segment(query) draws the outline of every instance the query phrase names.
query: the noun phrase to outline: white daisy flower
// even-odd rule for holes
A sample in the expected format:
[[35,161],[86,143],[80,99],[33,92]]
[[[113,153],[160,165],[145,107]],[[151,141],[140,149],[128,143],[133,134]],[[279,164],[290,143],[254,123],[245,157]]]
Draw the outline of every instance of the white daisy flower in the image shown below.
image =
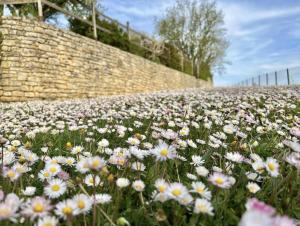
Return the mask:
[[52,199],[55,198],[57,198],[66,192],[67,187],[65,182],[64,182],[60,179],[52,179],[48,182],[50,183],[45,187],[44,191],[45,195]]
[[77,207],[77,203],[73,200],[70,199],[62,201],[57,204],[56,205],[55,214],[64,219],[68,219],[66,218],[74,216],[80,213],[79,209]]
[[211,199],[211,193],[206,187],[204,183],[200,182],[193,182],[192,184],[192,188],[194,188],[190,191],[193,192],[194,192],[209,200]]
[[135,190],[139,192],[142,192],[144,190],[145,186],[144,182],[141,180],[137,180],[133,182],[132,185],[132,186],[134,189]]
[[208,200],[204,199],[196,199],[194,207],[194,213],[198,214],[201,213],[207,214],[212,216],[214,215],[213,210],[214,210],[211,203]]
[[176,152],[175,148],[171,145],[170,146],[167,144],[161,141],[158,146],[157,146],[153,149],[150,152],[155,156],[157,161],[166,161],[168,159],[174,159],[176,156]]
[[270,176],[275,177],[277,177],[279,174],[279,165],[276,159],[272,158],[273,157],[268,157],[265,164],[265,167],[270,175]]
[[126,178],[118,178],[116,182],[116,185],[121,188],[127,187],[130,183],[130,181]]
[[252,182],[248,182],[247,186],[246,186],[248,190],[252,193],[256,193],[257,192],[261,189],[259,185],[257,184]]
[[98,186],[100,183],[100,177],[97,175],[88,174],[85,178],[85,180],[84,181],[87,186]]
[[84,194],[77,194],[79,195],[75,195],[72,200],[75,202],[79,211],[79,213],[88,213],[90,211],[93,204],[93,202],[91,198],[91,197],[88,196]]

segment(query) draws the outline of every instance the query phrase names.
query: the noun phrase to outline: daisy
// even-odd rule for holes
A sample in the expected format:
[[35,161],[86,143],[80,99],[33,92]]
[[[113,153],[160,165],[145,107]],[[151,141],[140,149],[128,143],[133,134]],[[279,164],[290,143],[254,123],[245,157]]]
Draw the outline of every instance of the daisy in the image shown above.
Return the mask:
[[144,182],[140,180],[137,180],[133,182],[132,185],[132,186],[134,189],[135,190],[139,192],[142,192],[144,190],[145,186]]
[[48,180],[52,178],[52,175],[48,172],[50,171],[48,171],[44,169],[45,170],[41,170],[38,174],[38,177],[41,181]]
[[73,200],[68,199],[60,202],[56,205],[55,214],[64,219],[67,219],[69,217],[74,216],[78,214],[79,214],[79,209],[77,207],[77,203]]
[[19,173],[15,170],[11,168],[12,169],[7,168],[9,169],[4,169],[3,176],[9,178],[11,182],[12,181],[15,181],[19,178],[21,174]]
[[50,206],[50,201],[42,197],[37,196],[27,201],[22,207],[22,212],[21,210],[22,215],[27,216],[25,217],[30,217],[31,219],[32,220],[36,218],[45,217],[49,212],[52,208],[51,204]]
[[227,176],[223,174],[218,172],[215,172],[209,176],[208,180],[213,184],[219,187],[224,188],[228,188],[232,186],[232,181],[230,181],[230,177]]
[[261,189],[258,184],[252,182],[248,182],[247,186],[246,186],[248,190],[252,193],[256,193],[257,192]]
[[185,194],[184,196],[178,199],[178,202],[182,205],[187,206],[193,202],[193,197],[189,194]]
[[107,194],[96,194],[95,197],[95,203],[99,204],[103,204],[110,203],[112,199],[111,195]]
[[126,178],[118,178],[116,182],[116,185],[121,188],[127,187],[130,183],[130,181]]
[[146,167],[143,163],[139,162],[134,162],[133,164],[132,162],[131,168],[136,171],[143,171],[147,168]]
[[84,181],[87,186],[98,186],[100,183],[100,177],[97,175],[95,176],[91,174],[90,174],[86,176]]
[[55,198],[57,198],[66,192],[67,187],[65,182],[64,182],[60,179],[54,179],[50,180],[48,185],[45,187],[44,191],[45,195],[52,199]]
[[106,162],[104,159],[98,156],[93,156],[95,157],[91,157],[87,159],[87,161],[89,168],[95,170],[99,170],[105,166]]
[[188,194],[188,190],[187,189],[183,184],[179,183],[171,183],[168,187],[166,192],[169,197],[173,199],[179,199],[183,197],[187,194]]
[[161,193],[164,193],[168,187],[170,185],[163,179],[157,179],[155,182],[155,186],[157,190]]
[[206,177],[209,173],[209,171],[203,166],[200,166],[196,167],[196,172],[199,176]]
[[84,149],[82,146],[76,146],[72,148],[71,151],[72,154],[76,155],[82,152]]
[[61,168],[59,164],[55,164],[52,163],[48,164],[47,164],[45,168],[45,170],[49,172],[50,176],[54,176],[58,174],[61,170]]
[[72,200],[75,202],[79,211],[79,213],[85,213],[89,212],[93,204],[93,203],[92,199],[88,196],[84,194],[79,194],[75,196],[74,196]]
[[24,189],[26,190],[22,190],[23,195],[27,196],[31,196],[35,194],[36,188],[36,187],[29,186]]
[[17,212],[22,202],[16,194],[12,193],[11,193],[7,195],[4,201],[0,203],[0,221],[2,220],[9,219],[13,220],[18,216]]
[[262,161],[254,161],[256,162],[252,163],[252,167],[257,173],[262,174],[265,170],[265,163]]
[[202,157],[198,155],[192,155],[192,161],[191,165],[198,166],[200,166],[204,164],[204,161]]
[[204,183],[200,182],[193,182],[192,184],[192,188],[194,188],[190,191],[193,192],[194,192],[209,200],[211,199],[211,193],[206,187]]
[[194,213],[198,214],[201,213],[207,214],[212,216],[214,215],[213,210],[214,210],[211,204],[208,200],[204,199],[196,199],[194,207]]
[[55,226],[59,223],[58,222],[57,218],[49,216],[45,216],[44,218],[40,218],[37,223],[36,226]]
[[158,146],[157,146],[153,149],[150,152],[155,156],[157,161],[166,161],[168,159],[172,159],[176,157],[176,152],[175,148],[171,145],[170,146],[164,142],[160,141]]
[[270,175],[270,176],[275,177],[277,177],[279,174],[279,163],[278,165],[277,160],[271,157],[268,157],[265,164],[265,168],[266,168]]
[[188,127],[183,127],[179,132],[180,136],[187,136],[188,135],[190,131]]
[[244,158],[242,155],[237,152],[227,152],[225,156],[225,158],[233,162],[239,163],[243,162]]

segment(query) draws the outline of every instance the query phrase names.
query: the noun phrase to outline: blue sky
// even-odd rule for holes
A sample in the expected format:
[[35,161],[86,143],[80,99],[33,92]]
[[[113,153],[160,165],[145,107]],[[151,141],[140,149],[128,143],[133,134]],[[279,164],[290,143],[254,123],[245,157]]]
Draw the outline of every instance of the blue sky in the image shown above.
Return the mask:
[[[225,18],[225,25],[228,30],[228,38],[231,44],[228,50],[226,59],[232,63],[226,66],[227,70],[223,75],[215,75],[214,79],[215,85],[220,86],[233,84],[239,81],[263,72],[270,72],[279,69],[290,67],[300,66],[300,0],[217,0],[218,7],[223,10]],[[124,23],[128,20],[132,27],[153,36],[155,30],[154,25],[156,19],[162,16],[166,8],[173,4],[176,0],[102,0],[101,2],[104,7],[104,12],[108,15]]]

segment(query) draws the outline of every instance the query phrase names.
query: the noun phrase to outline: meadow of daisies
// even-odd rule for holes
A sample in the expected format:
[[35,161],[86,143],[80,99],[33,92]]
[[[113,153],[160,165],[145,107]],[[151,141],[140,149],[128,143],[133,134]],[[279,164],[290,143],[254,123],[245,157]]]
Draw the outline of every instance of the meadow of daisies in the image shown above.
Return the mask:
[[300,143],[300,86],[291,88],[245,89],[193,90],[81,100],[18,103],[0,104],[0,153],[1,157],[0,196],[0,225],[34,225],[43,226],[66,225],[147,225],[202,225],[224,226],[228,225],[251,226],[293,226],[299,224],[300,212]]

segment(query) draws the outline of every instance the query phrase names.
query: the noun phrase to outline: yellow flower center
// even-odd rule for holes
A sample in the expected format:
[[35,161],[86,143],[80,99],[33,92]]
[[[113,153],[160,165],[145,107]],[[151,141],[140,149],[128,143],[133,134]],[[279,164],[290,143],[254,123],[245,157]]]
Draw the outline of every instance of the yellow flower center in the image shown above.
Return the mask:
[[77,203],[78,208],[83,209],[85,208],[85,202],[83,200],[79,200]]
[[38,204],[35,204],[33,208],[34,212],[36,212],[40,213],[44,211],[44,206],[40,203],[36,203]]
[[197,208],[202,212],[207,212],[207,207],[205,205],[201,204],[197,205]]
[[47,222],[42,226],[53,226],[53,224],[49,222]]
[[10,170],[9,172],[8,170],[7,176],[11,178],[15,177],[15,175],[16,175],[14,171]]
[[158,186],[159,193],[160,192],[164,192],[166,190],[166,186],[162,185]]
[[73,209],[70,207],[67,206],[63,208],[63,212],[65,215],[69,215],[72,214]]
[[52,190],[55,191],[59,191],[60,187],[60,186],[56,184],[52,186]]
[[196,189],[197,192],[201,194],[204,192],[204,188],[200,187]]
[[95,159],[94,161],[93,159],[92,166],[94,168],[95,168],[99,166],[100,164],[100,163],[99,159]]
[[57,171],[56,167],[52,166],[54,167],[50,167],[49,169],[51,173],[53,173],[57,172]]
[[224,183],[224,179],[219,177],[220,178],[216,178],[215,181],[218,185],[222,185]]
[[268,163],[268,168],[272,171],[276,170],[275,169],[275,165],[272,163]]
[[44,174],[44,177],[49,177],[49,173],[48,172],[44,172],[43,176]]
[[181,190],[179,189],[174,189],[172,192],[173,195],[177,197],[178,196],[182,194]]
[[94,183],[94,179],[92,178],[90,178],[89,181],[89,183],[93,184]]
[[66,163],[69,165],[70,165],[74,162],[70,159],[69,159],[65,161],[67,162]]
[[5,207],[1,208],[0,209],[0,217],[6,218],[4,217],[10,216],[11,212],[8,208],[3,208]]
[[166,157],[168,154],[168,150],[166,149],[162,149],[160,153],[162,155],[160,156]]

